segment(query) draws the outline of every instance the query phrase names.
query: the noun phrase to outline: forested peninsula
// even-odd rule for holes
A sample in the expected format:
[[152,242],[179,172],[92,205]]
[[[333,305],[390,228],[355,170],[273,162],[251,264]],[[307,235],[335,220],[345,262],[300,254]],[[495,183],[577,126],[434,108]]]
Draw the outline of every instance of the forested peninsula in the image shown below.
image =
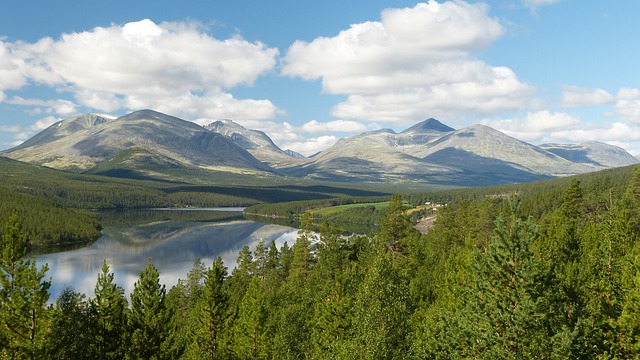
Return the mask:
[[[0,357],[23,359],[98,359],[145,358],[168,359],[327,359],[441,359],[464,358],[499,359],[536,358],[559,359],[577,358],[628,359],[640,357],[640,167],[611,170],[562,180],[509,187],[405,196],[393,195],[374,234],[347,237],[332,223],[313,224],[310,213],[302,214],[297,241],[279,247],[267,243],[239,252],[236,268],[231,269],[219,259],[208,265],[196,260],[191,271],[170,290],[159,283],[159,275],[150,258],[131,295],[126,295],[106,262],[97,278],[94,294],[81,294],[68,287],[56,301],[49,301],[47,267],[37,268],[32,258],[23,257],[28,239],[15,212],[8,217],[3,235],[0,268]],[[440,208],[433,228],[426,234],[417,233],[406,210],[407,202],[439,197],[447,205]]]

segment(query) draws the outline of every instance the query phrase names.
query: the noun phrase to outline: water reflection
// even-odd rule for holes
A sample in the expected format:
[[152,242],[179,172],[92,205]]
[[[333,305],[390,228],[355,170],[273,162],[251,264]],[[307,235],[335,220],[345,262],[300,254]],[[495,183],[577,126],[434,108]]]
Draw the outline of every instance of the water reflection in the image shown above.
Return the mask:
[[[129,293],[133,290],[134,283],[138,280],[139,274],[150,258],[160,273],[161,280],[168,288],[176,284],[179,278],[185,278],[196,258],[201,258],[208,268],[217,256],[221,256],[228,269],[233,269],[239,251],[245,246],[249,246],[252,251],[262,238],[269,244],[274,239],[279,248],[286,240],[290,245],[294,243],[297,236],[297,230],[285,226],[261,223],[245,220],[228,220],[239,215],[216,214],[214,220],[204,219],[202,214],[197,214],[195,219],[188,220],[185,214],[172,214],[166,211],[153,213],[123,214],[127,221],[117,221],[118,217],[111,213],[110,225],[105,226],[102,237],[91,246],[75,250],[37,256],[38,265],[49,263],[48,276],[52,277],[51,300],[54,301],[65,286],[69,285],[77,291],[93,298],[96,279],[105,258],[115,275],[115,281]],[[147,221],[139,220],[146,217]]]

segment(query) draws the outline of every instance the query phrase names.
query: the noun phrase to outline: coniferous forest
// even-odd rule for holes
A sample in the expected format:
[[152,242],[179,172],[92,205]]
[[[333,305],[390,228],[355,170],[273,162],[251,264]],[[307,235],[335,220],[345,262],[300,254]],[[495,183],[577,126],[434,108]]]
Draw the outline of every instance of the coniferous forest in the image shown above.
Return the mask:
[[496,196],[477,196],[473,189],[453,195],[428,195],[448,197],[448,204],[439,209],[434,227],[424,235],[415,231],[403,200],[422,197],[393,195],[374,235],[344,237],[340,229],[328,222],[316,226],[308,213],[301,216],[297,242],[279,247],[263,242],[253,250],[245,247],[238,255],[236,268],[231,269],[219,259],[208,265],[197,260],[188,274],[170,289],[160,284],[158,272],[150,258],[130,295],[125,294],[105,261],[92,294],[81,294],[68,287],[54,302],[49,297],[46,267],[37,268],[33,259],[25,257],[28,239],[16,213],[9,214],[2,237],[0,265],[0,358],[21,359],[449,359],[464,358],[493,359],[634,359],[640,356],[640,166],[622,176],[603,175],[565,179],[560,189],[543,191],[507,189]]

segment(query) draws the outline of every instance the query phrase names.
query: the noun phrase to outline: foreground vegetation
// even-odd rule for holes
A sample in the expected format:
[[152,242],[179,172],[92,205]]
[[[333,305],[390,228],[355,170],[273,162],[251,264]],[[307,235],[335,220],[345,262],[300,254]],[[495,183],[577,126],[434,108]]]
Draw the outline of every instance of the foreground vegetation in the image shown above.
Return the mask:
[[32,259],[23,258],[26,239],[15,214],[9,217],[3,236],[0,264],[0,357],[42,359],[152,359],[247,359],[336,358],[340,359],[453,358],[509,359],[530,358],[557,359],[577,358],[630,359],[640,357],[640,166],[631,172],[627,169],[522,188],[518,195],[502,189],[485,190],[485,196],[449,197],[449,205],[440,209],[435,227],[424,236],[414,231],[400,196],[392,196],[375,235],[344,238],[338,229],[328,223],[315,229],[310,215],[303,215],[297,242],[278,248],[273,244],[261,244],[255,249],[243,248],[231,273],[219,259],[208,265],[197,261],[187,277],[167,291],[150,259],[129,298],[118,285],[106,262],[98,276],[94,294],[81,294],[67,288],[50,308],[46,267],[37,269]]

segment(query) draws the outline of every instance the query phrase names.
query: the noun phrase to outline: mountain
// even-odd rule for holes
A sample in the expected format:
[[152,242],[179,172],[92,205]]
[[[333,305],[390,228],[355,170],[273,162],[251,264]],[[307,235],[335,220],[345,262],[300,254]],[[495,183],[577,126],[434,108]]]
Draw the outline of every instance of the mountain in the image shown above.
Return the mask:
[[[487,126],[478,124],[452,132],[420,148],[414,155],[436,163],[445,163],[452,164],[451,159],[456,159],[455,165],[461,168],[483,170],[487,172],[498,172],[503,169],[486,168],[487,164],[480,164],[476,161],[476,157],[498,161],[505,166],[531,173],[552,176],[566,176],[596,170],[588,165],[577,164],[538,147],[516,139]],[[465,154],[474,154],[474,157],[461,156]],[[455,152],[458,156],[452,157]]]
[[373,182],[430,181],[442,177],[449,177],[458,172],[455,168],[444,165],[431,164],[411,155],[409,150],[417,145],[434,140],[451,130],[434,119],[429,119],[399,134],[389,129],[376,130],[340,140],[330,148],[307,159],[305,163],[291,168],[281,170],[291,175],[321,180],[340,181],[368,181]]
[[595,141],[590,141],[585,143],[575,144],[547,144],[539,145],[539,147],[564,158],[572,162],[578,163],[589,164],[600,167],[619,167],[638,163],[638,159],[619,147]]
[[369,132],[339,141],[332,147],[310,158],[302,165],[289,169],[281,169],[292,175],[317,179],[351,181],[364,178],[368,181],[424,181],[432,183],[467,186],[472,185],[486,185],[540,180],[554,177],[571,175],[637,163],[634,158],[622,149],[594,142],[578,147],[589,154],[591,161],[581,161],[577,156],[567,157],[567,152],[553,151],[518,140],[487,126],[476,125],[456,130],[434,119],[428,119],[399,133],[386,129]]
[[[257,174],[283,175],[314,180],[351,182],[437,184],[464,186],[479,186],[532,181],[593,171],[638,163],[637,159],[618,147],[596,142],[573,145],[551,144],[537,146],[518,140],[487,126],[476,125],[456,130],[433,118],[427,119],[398,133],[389,129],[376,130],[340,140],[330,148],[308,157],[278,147],[264,132],[248,129],[230,120],[215,121],[204,127],[191,122],[150,110],[142,110],[120,117],[91,114],[74,117],[56,123],[19,146],[0,153],[4,156],[26,162],[55,168],[125,177],[158,177],[174,180],[187,173],[194,178],[211,176],[210,171]],[[184,169],[198,170],[190,173]]]
[[149,173],[174,168],[198,168],[210,170],[271,172],[270,168],[255,158],[243,148],[226,136],[207,130],[197,124],[151,110],[140,110],[121,117],[111,118],[89,114],[63,120],[52,125],[39,134],[17,147],[3,152],[4,156],[18,160],[59,169],[82,171],[105,172],[120,171],[124,169]]
[[222,120],[211,123],[204,127],[208,130],[226,136],[253,155],[257,159],[274,168],[290,166],[298,162],[299,157],[282,150],[262,131],[250,130],[230,120]]

